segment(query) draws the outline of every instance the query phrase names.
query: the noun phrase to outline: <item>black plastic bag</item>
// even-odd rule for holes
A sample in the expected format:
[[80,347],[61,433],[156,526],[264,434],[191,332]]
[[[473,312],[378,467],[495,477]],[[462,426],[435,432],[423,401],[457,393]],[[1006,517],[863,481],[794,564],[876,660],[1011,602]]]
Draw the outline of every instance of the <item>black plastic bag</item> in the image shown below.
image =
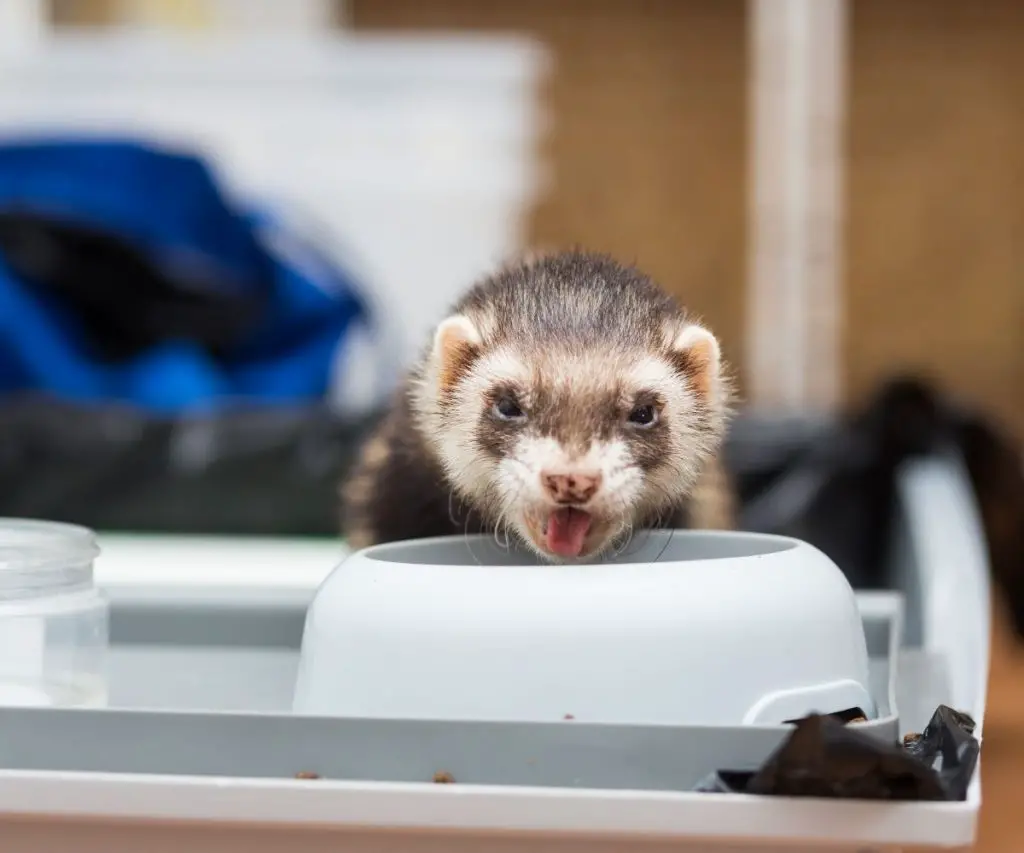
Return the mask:
[[1024,459],[1018,446],[987,416],[955,404],[924,380],[906,377],[887,382],[863,408],[831,422],[818,422],[799,419],[761,422],[754,418],[740,419],[727,441],[726,454],[740,497],[739,526],[744,529],[788,535],[810,542],[832,558],[856,588],[885,588],[889,582],[883,573],[893,528],[897,469],[909,459],[935,454],[957,453],[964,462],[982,518],[993,580],[1007,602],[1018,638],[1024,639]]
[[1024,639],[1024,459],[1018,446],[994,424],[978,415],[966,415],[958,426],[957,440],[972,483],[986,535],[988,557],[995,586],[1001,592],[1017,639]]
[[120,406],[85,407],[48,399],[26,398],[0,404],[0,515],[68,521],[104,530],[243,535],[339,535],[339,481],[351,464],[359,444],[376,420],[377,414],[357,420],[340,419],[324,405],[298,409],[272,408],[239,409],[202,417],[163,419]]
[[[381,414],[355,419],[340,418],[326,406],[241,408],[201,417],[162,418],[123,406],[85,406],[40,397],[7,397],[0,400],[0,514],[68,520],[107,530],[258,535],[338,535],[339,483],[346,475],[360,444]],[[735,422],[723,454],[739,489],[741,527],[792,535],[810,542],[831,556],[857,588],[885,587],[887,579],[880,576],[893,508],[896,467],[909,456],[944,447],[960,448],[972,478],[985,523],[994,578],[1008,600],[1019,632],[1024,637],[1024,471],[1016,448],[984,418],[954,411],[925,383],[903,380],[890,384],[862,411],[839,421],[763,420],[745,414]]]
[[922,735],[910,735],[903,739],[906,752],[934,768],[948,800],[964,800],[980,754],[980,743],[974,735],[976,724],[970,716],[946,706],[939,706]]
[[883,588],[887,580],[881,575],[890,541],[898,466],[909,458],[941,450],[955,439],[954,421],[930,386],[915,379],[901,378],[886,384],[865,407],[831,423],[805,424],[801,432],[794,423],[786,426],[797,438],[774,437],[767,428],[754,423],[734,432],[726,449],[739,490],[741,507],[739,525],[743,529],[787,535],[810,542],[831,557],[857,588]]
[[981,747],[974,735],[974,723],[970,716],[940,705],[923,735],[907,737],[903,744],[886,743],[831,715],[813,715],[796,722],[794,731],[756,772],[718,771],[699,785],[697,790],[703,792],[882,800],[941,801],[965,800]]

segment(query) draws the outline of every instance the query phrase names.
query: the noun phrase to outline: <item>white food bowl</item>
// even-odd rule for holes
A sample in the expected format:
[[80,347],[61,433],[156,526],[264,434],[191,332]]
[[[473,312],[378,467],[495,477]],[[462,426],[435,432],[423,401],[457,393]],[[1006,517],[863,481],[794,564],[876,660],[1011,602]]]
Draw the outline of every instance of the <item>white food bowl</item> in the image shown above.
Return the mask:
[[350,555],[323,583],[308,610],[294,703],[296,713],[326,716],[539,722],[569,719],[600,723],[695,725],[779,724],[813,712],[836,713],[859,707],[870,719],[877,711],[868,689],[868,657],[863,627],[853,591],[838,567],[818,549],[795,539],[751,533],[677,531],[642,534],[619,556],[591,565],[557,566],[542,564],[525,552],[503,548],[487,537],[450,537],[376,546]]

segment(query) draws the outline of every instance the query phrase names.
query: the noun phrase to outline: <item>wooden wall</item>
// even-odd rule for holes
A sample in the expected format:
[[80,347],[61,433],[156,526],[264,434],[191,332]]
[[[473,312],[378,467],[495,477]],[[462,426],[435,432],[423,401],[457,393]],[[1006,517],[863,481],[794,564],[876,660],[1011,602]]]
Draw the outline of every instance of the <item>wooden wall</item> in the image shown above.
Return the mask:
[[855,0],[853,18],[848,250],[846,360],[851,391],[860,393],[895,364],[926,367],[963,395],[982,402],[1024,434],[1024,108],[1024,4],[1011,0],[966,3],[949,0]]
[[[971,401],[978,402],[1024,433],[1024,133],[1024,4],[1015,0],[851,0],[852,17],[848,143],[844,355],[848,396],[858,400],[887,374],[903,368],[925,370]],[[638,262],[680,295],[718,331],[741,373],[746,251],[746,3],[740,0],[347,0],[348,20],[356,29],[509,30],[536,34],[553,49],[558,68],[545,95],[557,122],[544,150],[554,167],[556,186],[532,214],[530,233],[534,244],[601,248]],[[113,0],[52,0],[64,21],[107,16]]]
[[[845,381],[851,399],[858,399],[885,375],[903,368],[924,369],[967,398],[982,403],[1024,433],[1024,283],[1021,251],[1024,217],[1024,5],[1013,0],[853,0],[847,176]],[[494,29],[532,32],[551,45],[559,65],[546,97],[558,121],[547,148],[558,183],[532,216],[532,238],[539,244],[585,243],[638,261],[708,318],[741,368],[746,240],[746,5],[738,0],[490,0],[350,0],[351,23],[357,28]]]
[[558,66],[545,97],[553,113],[555,125],[544,154],[553,166],[556,185],[532,216],[531,235],[535,245],[565,247],[580,244],[633,260],[677,292],[721,334],[728,349],[738,351],[741,344],[745,266],[745,170],[746,80],[745,3],[739,0],[495,0],[351,0],[349,21],[358,29],[394,28],[511,30],[537,33],[552,49]]

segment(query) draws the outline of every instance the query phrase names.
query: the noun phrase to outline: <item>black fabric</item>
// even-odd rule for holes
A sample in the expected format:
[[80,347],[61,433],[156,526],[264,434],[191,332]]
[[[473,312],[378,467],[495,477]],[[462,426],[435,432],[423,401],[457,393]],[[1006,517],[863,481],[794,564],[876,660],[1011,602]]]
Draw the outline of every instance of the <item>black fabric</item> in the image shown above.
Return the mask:
[[26,212],[0,212],[0,255],[14,275],[52,297],[57,297],[76,318],[76,325],[87,338],[86,344],[97,358],[110,361],[126,360],[168,340],[187,339],[215,353],[241,340],[254,327],[272,285],[273,270],[268,264],[265,280],[249,290],[227,290],[217,277],[204,276],[198,264],[190,267],[189,279],[172,278],[170,265],[160,265],[132,243],[113,232]]

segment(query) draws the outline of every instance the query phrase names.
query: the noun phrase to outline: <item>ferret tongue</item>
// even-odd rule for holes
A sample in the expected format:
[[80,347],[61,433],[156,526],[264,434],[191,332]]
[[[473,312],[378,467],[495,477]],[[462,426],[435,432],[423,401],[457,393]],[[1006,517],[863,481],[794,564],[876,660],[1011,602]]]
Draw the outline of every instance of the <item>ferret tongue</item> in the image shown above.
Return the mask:
[[548,551],[563,557],[577,557],[582,552],[585,538],[591,526],[591,516],[586,512],[571,508],[567,508],[554,511],[548,521],[546,540]]

